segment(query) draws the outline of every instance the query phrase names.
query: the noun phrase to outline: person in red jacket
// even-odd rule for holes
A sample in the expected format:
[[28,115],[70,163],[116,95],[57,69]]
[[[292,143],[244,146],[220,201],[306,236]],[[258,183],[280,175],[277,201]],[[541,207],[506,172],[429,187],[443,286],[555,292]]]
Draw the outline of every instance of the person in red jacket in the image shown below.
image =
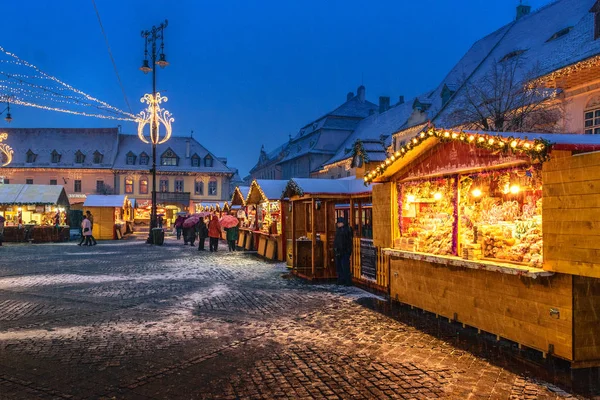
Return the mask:
[[209,223],[208,229],[209,243],[209,250],[212,252],[218,250],[218,242],[221,235],[221,227],[217,216],[213,215],[212,219]]

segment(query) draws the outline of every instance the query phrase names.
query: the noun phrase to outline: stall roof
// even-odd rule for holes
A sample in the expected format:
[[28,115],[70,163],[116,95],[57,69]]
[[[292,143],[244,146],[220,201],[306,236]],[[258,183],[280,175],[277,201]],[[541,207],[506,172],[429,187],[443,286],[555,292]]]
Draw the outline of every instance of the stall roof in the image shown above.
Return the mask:
[[249,186],[237,186],[234,190],[234,192],[232,196],[231,205],[244,206],[246,202],[246,201],[250,188]]
[[287,185],[288,181],[286,180],[265,180],[262,179],[258,180],[254,180],[251,185],[246,201],[248,204],[255,204],[269,200],[280,200]]
[[340,179],[336,180],[309,178],[293,178],[289,180],[283,196],[290,197],[294,195],[302,196],[307,195],[336,195],[347,196],[371,193],[372,188],[366,186],[362,180],[354,179]]
[[[461,131],[434,128],[430,128],[416,135],[400,150],[380,164],[375,171],[369,171],[365,176],[365,182],[379,181],[379,179],[391,176],[429,149],[444,141],[460,141],[469,145],[487,148],[491,151],[500,151],[499,144],[504,144],[503,149],[508,149],[512,142],[516,143],[515,152],[529,155],[533,160],[540,159],[551,150],[564,150],[582,152],[600,151],[600,135],[578,134],[523,133],[507,132]],[[474,140],[470,141],[462,140],[466,137],[474,136]],[[534,149],[538,144],[542,146],[540,150]],[[493,145],[487,144],[491,138]]]
[[54,205],[69,206],[69,200],[64,190],[63,186],[57,185],[2,184],[0,187],[0,204],[5,205]]
[[84,207],[123,207],[124,204],[127,197],[126,195],[88,195],[84,203]]

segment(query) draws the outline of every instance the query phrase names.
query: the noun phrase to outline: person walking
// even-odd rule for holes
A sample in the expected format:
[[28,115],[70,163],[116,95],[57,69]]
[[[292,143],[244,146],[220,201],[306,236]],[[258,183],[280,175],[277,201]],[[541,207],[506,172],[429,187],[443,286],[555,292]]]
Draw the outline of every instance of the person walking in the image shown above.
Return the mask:
[[4,231],[5,219],[3,216],[0,216],[0,246],[2,246],[3,238]]
[[82,241],[77,245],[81,246],[83,241],[85,240],[84,246],[92,246],[91,237],[92,239],[92,226],[91,222],[87,216],[88,215],[84,215],[83,218],[81,225],[82,231]]
[[197,233],[197,222],[195,225],[191,226],[188,230],[188,236],[187,240],[190,244],[190,246],[194,246],[195,244],[196,237]]
[[197,226],[198,232],[199,245],[198,248],[199,251],[205,251],[205,241],[208,236],[208,229],[204,220],[204,218],[200,218]]
[[185,217],[179,214],[175,221],[174,225],[176,229],[176,234],[177,240],[180,240],[182,235],[182,230],[183,230],[182,226],[184,221],[185,221]]
[[334,248],[337,276],[337,283],[340,285],[351,285],[350,262],[350,258],[352,253],[353,237],[353,233],[351,229],[344,218],[337,218],[337,226],[334,241]]
[[216,252],[218,249],[218,242],[221,235],[221,227],[217,216],[213,215],[212,219],[209,224],[208,230],[209,242],[209,250],[212,252]]
[[239,230],[238,226],[234,226],[236,227],[225,228],[227,241],[229,247],[229,251],[236,251],[236,245],[238,238]]
[[96,240],[93,236],[92,232],[93,228],[94,220],[92,213],[88,210],[86,212],[87,219],[89,220],[90,224],[90,229],[89,233],[90,239],[90,243],[92,243],[92,245],[97,245],[97,241]]

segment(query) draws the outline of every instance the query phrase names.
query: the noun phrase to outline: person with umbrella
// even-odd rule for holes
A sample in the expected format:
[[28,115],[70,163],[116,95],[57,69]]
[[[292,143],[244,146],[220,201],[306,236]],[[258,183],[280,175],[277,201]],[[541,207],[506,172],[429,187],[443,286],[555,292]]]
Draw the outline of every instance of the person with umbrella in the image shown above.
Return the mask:
[[181,214],[179,214],[176,219],[174,225],[176,230],[176,234],[177,240],[181,240],[180,239],[182,235],[183,228],[182,225],[186,218]]
[[193,246],[195,242],[196,234],[196,226],[198,223],[199,217],[196,215],[194,215],[189,217],[184,221],[182,225],[183,229],[184,245],[188,245],[188,242]]
[[205,241],[208,236],[209,231],[203,217],[200,217],[197,226],[198,236],[199,242],[198,251],[205,251]]
[[229,251],[236,251],[236,245],[238,238],[239,230],[238,226],[239,220],[233,216],[229,215],[224,215],[221,220],[220,223],[226,232],[226,237],[229,247]]
[[218,242],[221,235],[221,226],[218,219],[217,215],[213,215],[211,220],[209,223],[208,231],[209,241],[209,250],[212,252],[216,252],[218,249]]

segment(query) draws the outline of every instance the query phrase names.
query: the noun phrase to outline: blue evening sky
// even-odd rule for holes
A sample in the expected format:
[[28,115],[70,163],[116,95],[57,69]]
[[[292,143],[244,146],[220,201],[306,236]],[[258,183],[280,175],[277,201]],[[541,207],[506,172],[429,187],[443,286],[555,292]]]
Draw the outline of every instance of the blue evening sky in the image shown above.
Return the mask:
[[[143,43],[139,32],[167,18],[170,22],[165,34],[165,52],[171,65],[158,73],[158,88],[170,97],[167,106],[175,116],[174,133],[187,136],[193,129],[195,138],[218,156],[228,158],[228,165],[239,168],[243,177],[256,162],[261,144],[269,151],[298,131],[299,127],[342,104],[348,91],[354,91],[362,82],[366,87],[367,98],[376,103],[381,95],[390,96],[395,103],[399,95],[409,98],[435,87],[475,41],[514,19],[517,0],[363,0],[215,1],[95,0],[134,114],[143,108],[138,98],[151,90],[151,77],[138,71],[143,55]],[[91,0],[3,1],[0,45],[77,88],[122,109],[127,109],[111,63]],[[14,106],[12,127],[115,127],[119,122]],[[546,4],[549,0],[529,0],[534,10]],[[123,123],[123,132],[136,133],[134,123]],[[0,119],[0,127],[7,124]]]

